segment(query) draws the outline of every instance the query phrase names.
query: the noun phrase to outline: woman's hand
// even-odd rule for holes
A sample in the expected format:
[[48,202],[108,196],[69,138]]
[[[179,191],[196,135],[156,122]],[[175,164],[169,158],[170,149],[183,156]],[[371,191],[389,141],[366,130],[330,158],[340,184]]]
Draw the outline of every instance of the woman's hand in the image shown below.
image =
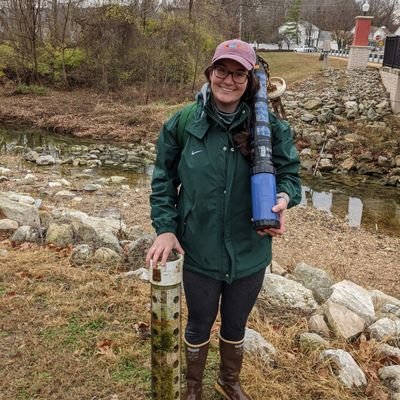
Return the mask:
[[161,257],[161,265],[165,265],[167,261],[168,256],[174,248],[178,253],[183,255],[184,251],[174,233],[169,232],[158,235],[153,244],[147,253],[146,260],[146,264],[149,265],[151,261],[156,264]]
[[278,198],[277,203],[272,209],[272,211],[279,214],[280,225],[280,229],[271,228],[262,230],[258,230],[257,232],[260,236],[264,236],[267,234],[273,237],[283,235],[285,231],[285,214],[287,207],[287,201],[283,198]]

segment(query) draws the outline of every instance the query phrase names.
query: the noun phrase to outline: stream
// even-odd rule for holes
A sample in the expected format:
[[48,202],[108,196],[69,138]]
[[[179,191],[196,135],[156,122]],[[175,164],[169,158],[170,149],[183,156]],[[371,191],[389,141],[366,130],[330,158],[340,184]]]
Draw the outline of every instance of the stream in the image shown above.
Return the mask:
[[[133,144],[124,147],[120,144],[103,143],[83,141],[77,138],[60,136],[43,131],[31,129],[13,124],[0,124],[0,156],[6,154],[22,154],[30,149],[42,154],[50,155],[57,159],[67,160],[65,163],[48,166],[41,166],[25,161],[21,156],[20,165],[33,171],[45,168],[58,169],[68,180],[83,174],[91,173],[95,178],[115,175],[125,176],[132,187],[141,187],[150,185],[153,161],[150,152]],[[384,186],[375,179],[364,176],[358,176],[326,174],[320,177],[314,177],[308,174],[302,174],[302,206],[315,208],[323,211],[330,215],[336,215],[345,220],[352,227],[356,228],[360,227],[392,235],[400,235],[400,192],[399,188]],[[75,159],[101,162],[101,167],[93,168],[89,173],[85,161],[78,165]]]

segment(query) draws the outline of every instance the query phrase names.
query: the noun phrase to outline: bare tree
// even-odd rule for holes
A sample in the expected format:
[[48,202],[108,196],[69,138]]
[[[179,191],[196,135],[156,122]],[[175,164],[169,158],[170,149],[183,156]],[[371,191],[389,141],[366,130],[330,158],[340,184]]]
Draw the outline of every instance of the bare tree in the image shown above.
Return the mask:
[[61,71],[63,84],[66,86],[68,85],[66,66],[66,53],[67,49],[76,47],[78,43],[77,38],[79,34],[79,29],[77,24],[74,24],[72,19],[73,15],[73,10],[79,6],[79,2],[71,0],[59,1],[61,0],[50,0],[49,5],[49,9],[47,10],[49,35],[48,39],[54,54],[52,55],[55,59],[57,56],[57,52],[61,51]]
[[400,11],[400,5],[398,0],[369,0],[370,8],[368,14],[374,17],[373,24],[378,27],[385,26],[391,31],[393,31],[397,28],[399,11]]
[[41,28],[40,20],[41,22],[42,5],[41,0],[7,0],[3,2],[3,12],[0,17],[0,22],[3,28],[3,35],[5,39],[13,48],[25,69],[24,76],[19,78],[28,82],[38,82],[39,78],[38,67],[38,52],[41,42],[39,33]]

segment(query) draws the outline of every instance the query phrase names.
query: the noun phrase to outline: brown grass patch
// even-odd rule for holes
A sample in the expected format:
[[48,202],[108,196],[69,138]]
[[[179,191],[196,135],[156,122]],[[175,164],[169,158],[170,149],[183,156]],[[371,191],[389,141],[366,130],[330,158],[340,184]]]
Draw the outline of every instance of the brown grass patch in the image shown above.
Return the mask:
[[[312,76],[317,76],[321,75],[322,67],[322,63],[319,59],[319,54],[308,54],[277,52],[267,52],[265,53],[261,53],[262,57],[269,63],[271,76],[279,76],[285,79],[288,86],[289,90],[293,90],[293,84],[311,77]],[[345,69],[347,66],[347,59],[333,59],[333,58],[329,60],[329,67],[337,69]]]
[[10,256],[1,264],[0,300],[1,306],[0,331],[1,337],[0,354],[2,398],[17,399],[63,399],[108,398],[117,393],[120,399],[148,399],[150,372],[149,343],[138,340],[135,331],[135,323],[148,320],[149,299],[149,285],[91,269],[78,269],[71,267],[66,258],[60,259],[56,253],[36,248],[25,251],[10,250]]
[[[57,252],[34,246],[23,249],[10,249],[4,241],[2,247],[7,247],[9,255],[0,265],[0,367],[3,372],[0,376],[3,399],[112,399],[150,399],[150,341],[137,334],[137,325],[150,323],[150,298],[149,285],[139,281],[124,278],[118,273],[71,267],[67,259]],[[333,375],[330,365],[319,362],[319,352],[303,353],[298,346],[298,335],[307,329],[306,319],[299,317],[296,323],[287,323],[286,318],[262,319],[255,314],[250,318],[249,326],[259,332],[278,349],[279,354],[273,367],[265,365],[261,359],[245,358],[243,374],[243,385],[254,400],[324,399],[329,400],[384,399],[377,377],[377,371],[384,361],[377,358],[376,343],[362,340],[348,344],[338,341],[332,341],[332,348],[343,348],[350,352],[368,375],[369,383],[367,390],[346,390]],[[213,389],[218,367],[217,333],[219,326],[218,320],[215,326],[205,378],[205,400],[219,399]],[[305,220],[313,220],[312,214],[302,211],[304,216],[290,215],[290,226],[295,228]],[[344,226],[327,225],[341,235],[347,234]],[[277,257],[282,256],[282,248],[278,246]],[[183,326],[186,318],[185,310],[183,316]]]

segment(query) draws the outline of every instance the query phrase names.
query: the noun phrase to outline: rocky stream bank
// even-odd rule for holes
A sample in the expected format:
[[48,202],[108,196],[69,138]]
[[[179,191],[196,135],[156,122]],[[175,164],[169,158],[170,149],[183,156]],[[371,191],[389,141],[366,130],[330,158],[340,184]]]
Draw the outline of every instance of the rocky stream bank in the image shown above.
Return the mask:
[[352,172],[379,178],[384,185],[399,186],[400,178],[400,117],[392,115],[388,94],[381,81],[378,70],[372,69],[367,71],[347,71],[331,70],[319,78],[324,82],[312,78],[298,85],[295,91],[286,92],[284,104],[288,115],[288,120],[293,124],[297,145],[301,153],[302,167],[308,170],[328,171],[341,174]]

